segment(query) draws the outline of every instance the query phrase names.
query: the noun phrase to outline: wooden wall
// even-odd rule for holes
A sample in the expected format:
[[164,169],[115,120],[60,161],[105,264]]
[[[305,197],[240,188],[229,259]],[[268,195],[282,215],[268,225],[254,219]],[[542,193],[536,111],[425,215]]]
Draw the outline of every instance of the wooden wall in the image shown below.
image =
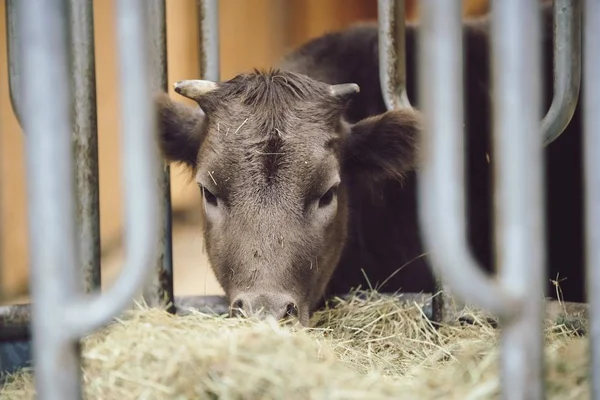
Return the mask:
[[[221,76],[226,79],[251,68],[265,68],[274,64],[289,49],[311,38],[332,30],[340,29],[358,21],[377,19],[376,0],[220,0]],[[121,197],[120,127],[117,59],[115,41],[114,0],[94,0],[99,143],[101,221],[101,234],[103,251],[107,252],[121,241],[122,218]],[[0,1],[0,102],[0,143],[1,193],[2,275],[3,288],[11,297],[27,293],[28,269],[27,226],[23,137],[11,108],[8,91],[6,48],[5,2]],[[168,82],[198,77],[198,62],[196,0],[167,0]],[[192,208],[199,200],[195,185],[189,185],[183,170],[172,168],[172,194],[174,209]],[[485,12],[488,0],[465,0],[465,14],[475,14]],[[407,19],[418,18],[415,0],[406,0]]]

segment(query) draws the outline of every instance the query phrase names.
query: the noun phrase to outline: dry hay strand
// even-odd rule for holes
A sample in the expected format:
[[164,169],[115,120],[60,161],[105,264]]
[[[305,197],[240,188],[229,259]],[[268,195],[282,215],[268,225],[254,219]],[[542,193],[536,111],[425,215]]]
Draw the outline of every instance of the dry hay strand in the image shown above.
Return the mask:
[[[83,340],[83,380],[85,399],[353,399],[499,399],[498,356],[498,332],[477,312],[470,310],[464,312],[474,323],[467,325],[444,325],[436,329],[428,321],[419,305],[402,302],[396,297],[369,291],[356,293],[347,300],[337,299],[312,317],[314,328],[304,329],[288,325],[281,326],[273,321],[256,321],[217,317],[196,312],[183,316],[173,316],[162,310],[138,306],[107,327]],[[587,340],[563,326],[547,321],[545,335],[547,365],[546,376],[547,399],[589,399]],[[0,392],[0,399],[33,399],[34,393],[31,371],[25,370],[10,376]]]

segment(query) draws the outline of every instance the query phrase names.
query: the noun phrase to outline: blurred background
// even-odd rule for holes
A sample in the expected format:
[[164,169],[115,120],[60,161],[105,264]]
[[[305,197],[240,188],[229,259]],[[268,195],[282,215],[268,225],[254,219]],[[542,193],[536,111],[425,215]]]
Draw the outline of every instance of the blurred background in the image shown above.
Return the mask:
[[[221,79],[225,80],[253,68],[267,68],[276,64],[285,53],[312,38],[360,22],[377,19],[377,0],[220,0],[220,27]],[[100,206],[102,254],[102,287],[110,286],[123,264],[122,232],[123,216],[122,210],[119,96],[115,29],[114,0],[94,0],[94,8],[100,189]],[[28,254],[27,205],[22,132],[14,115],[9,98],[6,51],[5,1],[0,1],[0,129],[1,197],[2,283],[11,303],[28,301],[29,260]],[[171,170],[172,181],[174,289],[176,295],[207,295],[223,293],[210,269],[204,249],[200,221],[200,195],[196,187],[181,168],[173,166]],[[167,0],[167,26],[168,82],[199,77],[198,28],[196,0]],[[465,16],[481,15],[488,11],[488,0],[463,0],[463,12]],[[407,20],[418,20],[418,0],[405,0]],[[186,101],[180,96],[173,96],[179,101]]]

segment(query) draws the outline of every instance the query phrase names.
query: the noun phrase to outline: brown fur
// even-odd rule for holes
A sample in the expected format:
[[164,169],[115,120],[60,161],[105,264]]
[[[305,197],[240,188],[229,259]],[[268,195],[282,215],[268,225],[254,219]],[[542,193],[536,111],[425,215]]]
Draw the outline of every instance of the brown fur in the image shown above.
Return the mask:
[[[240,298],[242,309],[262,305],[270,315],[282,316],[290,302],[297,303],[303,322],[326,296],[342,294],[357,286],[380,285],[381,290],[417,292],[433,290],[433,279],[421,238],[417,214],[417,181],[419,114],[413,110],[386,112],[380,90],[376,24],[366,24],[320,37],[293,51],[281,65],[282,71],[244,74],[221,84],[219,89],[199,100],[200,108],[183,106],[163,96],[159,103],[163,151],[167,159],[187,164],[200,182],[227,204],[226,222],[216,226],[209,217],[204,227],[209,257],[219,280],[233,304]],[[493,269],[491,245],[491,168],[494,158],[490,142],[491,102],[489,52],[489,20],[482,18],[465,22],[465,134],[467,178],[468,241],[476,259],[488,272]],[[583,300],[583,268],[581,176],[581,105],[562,136],[546,148],[546,184],[549,279],[568,276],[561,286],[566,301]],[[544,11],[543,70],[546,110],[552,99],[552,10],[546,2]],[[411,103],[418,108],[419,102],[416,86],[418,72],[416,64],[418,25],[408,24],[406,34],[407,66],[407,90]],[[335,171],[340,174],[336,212],[325,224],[307,210],[326,191]],[[333,100],[327,92],[328,84],[358,83],[362,91],[348,98]]]
[[[338,262],[346,241],[348,217],[347,175],[363,176],[377,185],[379,181],[399,180],[414,167],[414,144],[419,125],[418,113],[412,110],[392,111],[350,125],[341,117],[350,99],[331,96],[326,84],[294,72],[273,70],[240,75],[229,81],[220,83],[218,89],[197,100],[201,110],[176,103],[161,94],[158,100],[163,153],[169,161],[183,162],[190,168],[203,191],[206,211],[204,230],[208,254],[216,276],[231,301],[250,313],[258,302],[271,314],[281,318],[289,302],[297,305],[301,322],[306,323],[310,312],[322,299],[327,284]],[[340,181],[332,201],[333,206],[323,211],[315,204],[340,177]]]
[[[402,186],[390,181],[380,185],[376,197],[364,190],[365,182],[357,182],[351,194],[351,226],[346,249],[328,287],[329,294],[339,294],[359,285],[381,285],[381,290],[413,292],[433,290],[433,281],[429,264],[421,240],[417,214],[417,173],[410,172]],[[464,21],[465,134],[468,242],[475,258],[487,272],[493,270],[492,233],[492,170],[494,155],[490,140],[492,99],[490,77],[490,19],[486,16]],[[579,102],[570,123],[559,138],[546,147],[544,154],[546,162],[545,191],[547,230],[547,295],[558,297],[553,280],[559,279],[562,298],[567,301],[584,301],[583,201],[581,125],[582,121],[581,92]],[[346,117],[353,122],[385,111],[379,80],[377,24],[367,23],[314,39],[292,52],[282,64],[282,68],[293,70],[331,84],[352,81],[362,88],[347,109]],[[544,109],[549,110],[553,94],[553,13],[551,0],[542,0],[540,5],[543,17],[542,60],[543,67]],[[419,108],[417,52],[419,25],[411,23],[406,28],[406,51],[407,93],[412,105]]]

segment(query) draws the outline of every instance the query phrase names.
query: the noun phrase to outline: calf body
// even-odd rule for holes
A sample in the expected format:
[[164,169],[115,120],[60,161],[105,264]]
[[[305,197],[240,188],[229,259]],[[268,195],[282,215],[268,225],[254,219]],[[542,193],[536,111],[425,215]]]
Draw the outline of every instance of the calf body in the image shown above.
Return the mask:
[[[246,73],[226,82],[183,81],[175,89],[198,103],[199,107],[187,107],[161,95],[158,100],[162,150],[167,160],[186,163],[203,193],[204,231],[208,255],[216,276],[237,313],[252,314],[261,309],[273,317],[298,316],[303,324],[328,295],[347,293],[352,287],[374,285],[385,291],[432,291],[434,282],[421,239],[418,220],[416,188],[418,153],[419,113],[415,110],[385,111],[379,83],[377,25],[363,25],[315,39],[290,54],[277,71]],[[490,113],[491,109],[488,20],[465,22],[466,141],[468,197],[468,239],[476,258],[489,272],[492,268],[491,225],[491,183]],[[581,230],[580,107],[564,134],[547,148],[547,183],[550,278],[559,271],[569,279],[561,284],[567,300],[582,301],[582,255]],[[416,57],[418,26],[408,25],[406,35],[408,96],[418,109]],[[552,88],[552,12],[546,8],[544,25],[545,87]],[[552,90],[546,91],[547,107],[551,104]]]
[[[390,181],[382,186],[376,198],[362,190],[360,184],[356,185],[350,196],[351,220],[348,244],[329,286],[330,294],[345,292],[350,287],[367,285],[361,267],[372,283],[387,282],[381,290],[414,292],[433,290],[433,280],[421,239],[417,214],[417,173],[412,171],[402,186]],[[492,100],[490,77],[490,21],[487,17],[469,20],[464,23],[465,138],[468,232],[468,240],[476,260],[489,272],[493,270],[492,223],[492,176],[493,150],[491,146],[491,114]],[[571,121],[561,136],[545,149],[548,282],[547,293],[557,298],[556,288],[552,280],[558,280],[565,301],[584,301],[584,280],[583,255],[581,133],[582,110],[579,103]],[[362,90],[354,99],[346,115],[351,122],[386,111],[380,89],[379,76],[377,24],[366,24],[318,38],[304,45],[288,56],[281,67],[302,73],[331,84],[348,81],[356,82]],[[553,16],[551,0],[542,3],[543,18],[542,29],[544,107],[548,111],[553,97]],[[417,52],[418,25],[408,24],[406,28],[406,71],[407,93],[412,105],[419,108]]]

